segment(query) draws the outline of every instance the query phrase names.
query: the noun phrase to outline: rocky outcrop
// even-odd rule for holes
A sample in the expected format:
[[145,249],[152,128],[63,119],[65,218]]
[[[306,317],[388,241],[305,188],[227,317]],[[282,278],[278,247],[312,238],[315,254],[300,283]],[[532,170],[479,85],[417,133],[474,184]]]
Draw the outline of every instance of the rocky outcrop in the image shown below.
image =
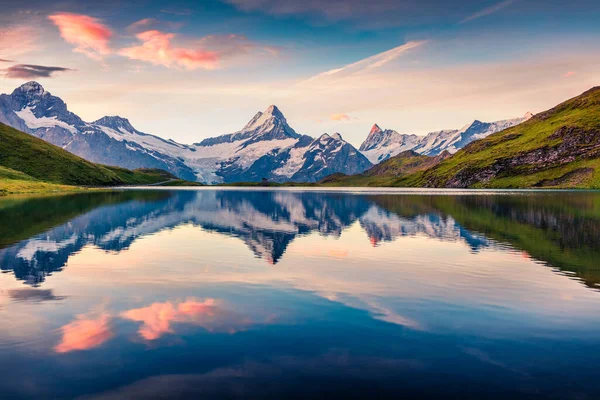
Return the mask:
[[[496,178],[516,175],[531,174],[573,162],[578,159],[595,158],[600,157],[600,129],[586,129],[579,127],[562,126],[549,136],[549,144],[529,151],[525,151],[509,157],[498,158],[489,165],[483,168],[473,167],[464,168],[445,182],[434,179],[427,182],[428,187],[466,188],[478,183],[486,183]],[[561,180],[565,182],[576,177],[580,177],[584,174],[590,175],[589,171],[580,170],[576,174],[573,170],[570,175],[565,175],[557,179],[540,181],[534,186],[554,186],[559,185]],[[480,150],[486,146],[474,142],[473,147]],[[464,152],[468,153],[473,151],[467,147]],[[509,139],[516,137],[512,135]]]

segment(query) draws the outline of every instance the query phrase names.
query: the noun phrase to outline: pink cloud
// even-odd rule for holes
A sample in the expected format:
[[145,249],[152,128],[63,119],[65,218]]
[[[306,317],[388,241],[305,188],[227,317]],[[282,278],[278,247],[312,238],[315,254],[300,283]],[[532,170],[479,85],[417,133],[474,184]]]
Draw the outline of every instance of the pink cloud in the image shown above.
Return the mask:
[[568,71],[568,72],[564,74],[564,77],[570,77],[576,75],[576,72],[572,71]]
[[219,56],[217,52],[205,50],[201,48],[188,48],[174,47],[171,42],[177,36],[172,33],[166,33],[156,30],[150,30],[135,35],[143,43],[140,45],[122,49],[119,54],[131,59],[148,62],[157,65],[162,65],[168,67],[181,67],[190,70],[201,68],[206,69],[215,69],[219,61]]
[[76,47],[74,51],[84,54],[89,57],[98,60],[111,53],[109,43],[113,34],[111,30],[97,19],[89,16],[69,13],[57,13],[48,17],[59,29],[62,38],[68,43]]
[[97,347],[113,337],[109,324],[110,318],[108,314],[104,313],[95,319],[90,319],[83,315],[79,315],[76,320],[60,328],[62,334],[62,338],[59,344],[54,347],[54,350],[59,353],[64,353],[79,350],[86,350]]
[[129,310],[122,313],[121,317],[134,321],[143,323],[138,331],[139,335],[146,340],[155,340],[167,333],[173,333],[172,324],[178,322],[192,322],[201,323],[203,318],[209,319],[215,316],[217,310],[214,299],[207,299],[201,302],[191,299],[181,303],[166,302],[162,303],[154,303],[149,306],[141,308]]
[[346,114],[340,113],[338,114],[332,114],[330,117],[331,120],[336,121],[346,121],[350,120],[350,116]]

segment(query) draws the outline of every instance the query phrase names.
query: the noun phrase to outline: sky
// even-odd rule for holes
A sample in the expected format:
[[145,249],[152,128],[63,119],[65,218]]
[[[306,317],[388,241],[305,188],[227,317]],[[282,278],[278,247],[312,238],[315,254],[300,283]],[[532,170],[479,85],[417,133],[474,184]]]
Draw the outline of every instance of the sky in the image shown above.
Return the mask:
[[474,120],[493,121],[543,111],[600,83],[600,3],[596,0],[328,0],[285,0],[127,1],[26,1],[0,0],[0,93],[9,93],[24,82],[35,80],[66,102],[71,110],[89,122],[110,114],[129,118],[136,129],[187,144],[239,130],[258,112],[275,103],[296,131],[313,136],[337,132],[358,147],[374,124],[403,133],[425,134],[435,130],[459,128]]

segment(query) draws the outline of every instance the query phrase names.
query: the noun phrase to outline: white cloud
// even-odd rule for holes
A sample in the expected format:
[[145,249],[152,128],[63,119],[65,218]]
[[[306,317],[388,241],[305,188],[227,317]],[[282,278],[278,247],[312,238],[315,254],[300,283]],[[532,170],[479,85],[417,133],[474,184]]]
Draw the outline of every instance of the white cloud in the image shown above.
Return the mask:
[[429,41],[411,41],[387,51],[375,55],[345,66],[324,72],[310,78],[303,82],[311,82],[322,78],[351,75],[379,68],[395,60],[407,51],[418,47],[428,42]]
[[504,0],[504,1],[483,9],[470,15],[459,22],[462,24],[479,18],[490,15],[507,7],[515,2],[517,0]]

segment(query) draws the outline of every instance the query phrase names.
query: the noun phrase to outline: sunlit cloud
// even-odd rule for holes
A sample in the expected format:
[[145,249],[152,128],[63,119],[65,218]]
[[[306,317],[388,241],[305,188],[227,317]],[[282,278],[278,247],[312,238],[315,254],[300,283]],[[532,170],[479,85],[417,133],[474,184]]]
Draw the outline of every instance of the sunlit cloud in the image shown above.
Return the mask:
[[109,45],[110,40],[113,35],[112,31],[98,19],[85,15],[66,13],[57,13],[48,17],[59,29],[62,38],[68,43],[74,46],[74,51],[85,55],[93,59],[99,60],[112,52]]
[[54,350],[59,353],[64,353],[79,350],[88,350],[99,346],[114,336],[110,328],[110,317],[108,313],[103,313],[96,318],[90,318],[84,315],[79,315],[76,320],[60,328],[62,334],[62,338],[59,344],[54,347]]
[[[229,61],[241,56],[255,55],[268,56],[278,56],[279,50],[275,47],[261,45],[249,40],[245,36],[233,34],[223,35],[209,35],[198,39],[188,38],[181,38],[174,33],[166,33],[159,30],[148,30],[135,35],[142,44],[122,49],[119,54],[133,60],[143,61],[156,65],[160,65],[170,68],[177,68],[191,70],[200,69],[211,70],[225,66],[224,62]],[[183,46],[175,46],[174,41],[184,42]]]
[[569,71],[565,73],[564,76],[565,77],[571,77],[577,74],[576,73],[575,71]]
[[332,114],[330,117],[331,120],[336,121],[348,121],[350,120],[350,116],[347,114],[341,113],[337,113],[339,114]]
[[150,341],[155,340],[168,333],[174,333],[172,326],[173,323],[182,322],[202,322],[203,318],[208,319],[216,314],[217,311],[215,299],[207,299],[203,301],[196,301],[193,298],[181,303],[168,302],[160,303],[154,303],[147,307],[129,310],[121,313],[121,317],[127,319],[138,322],[143,322],[138,331],[139,335],[143,338]]
[[219,60],[219,55],[215,52],[206,50],[199,48],[192,48],[174,47],[171,42],[177,36],[173,33],[165,33],[155,30],[150,30],[135,35],[142,44],[120,50],[119,54],[128,58],[168,67],[184,68],[190,70],[201,68],[210,70],[216,68]]
[[507,7],[515,2],[517,0],[505,0],[489,7],[483,9],[468,16],[459,22],[462,24],[482,17],[490,15],[499,11]]
[[26,64],[18,64],[3,70],[1,70],[6,78],[15,79],[25,79],[48,78],[52,77],[54,73],[60,72],[64,72],[73,71],[72,69],[62,67],[46,66]]

